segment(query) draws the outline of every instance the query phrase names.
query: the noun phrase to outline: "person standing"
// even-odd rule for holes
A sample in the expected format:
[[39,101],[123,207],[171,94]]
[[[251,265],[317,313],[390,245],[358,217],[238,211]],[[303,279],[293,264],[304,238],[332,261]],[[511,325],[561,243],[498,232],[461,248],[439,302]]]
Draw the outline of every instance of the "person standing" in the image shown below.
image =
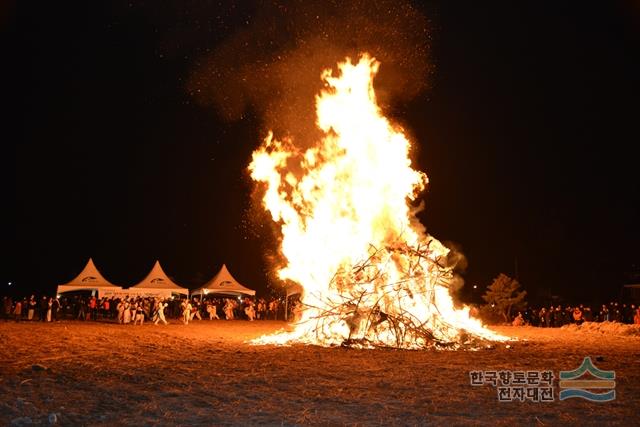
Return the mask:
[[39,313],[39,320],[45,322],[48,309],[48,300],[46,296],[42,296],[42,298],[40,302]]
[[135,311],[134,324],[135,325],[139,323],[142,326],[144,322],[144,316],[145,318],[144,309],[141,302],[140,303],[136,303],[134,313]]
[[91,296],[89,300],[89,309],[90,319],[94,321],[98,320],[97,319],[97,300],[95,296]]
[[183,318],[183,322],[186,326],[188,324],[191,317],[192,306],[189,300],[187,299],[182,303],[183,307],[183,310],[182,314]]
[[110,305],[111,303],[109,299],[105,299],[103,302],[103,317],[107,318],[111,318],[111,309]]
[[57,322],[58,320],[58,313],[60,309],[61,305],[58,296],[56,295],[52,302],[52,320]]
[[554,314],[553,326],[557,328],[563,326],[564,322],[564,310],[563,310],[561,305],[557,305],[555,309]]
[[521,312],[518,312],[518,314],[514,319],[512,322],[512,325],[515,326],[522,326],[525,324],[523,316]]
[[116,308],[117,310],[117,322],[120,324],[122,324],[124,319],[124,312],[125,308],[124,302],[123,300],[119,300],[119,301]]
[[586,322],[592,322],[593,320],[592,312],[590,306],[586,305],[583,312],[583,317]]
[[151,304],[149,298],[144,298],[142,301],[142,305],[143,313],[146,319],[151,319]]
[[47,302],[47,307],[46,318],[46,322],[51,322],[52,320],[53,300],[52,298],[49,298]]
[[546,312],[546,308],[544,307],[542,307],[538,314],[539,322],[539,326],[542,327],[546,327],[545,320]]
[[16,301],[15,307],[13,311],[14,317],[15,315],[15,319],[18,323],[21,319],[22,313],[22,302],[19,300]]
[[13,306],[12,298],[8,296],[5,296],[3,300],[4,306],[4,317],[7,321],[11,318],[12,310],[12,304]]
[[35,295],[31,295],[31,296],[28,302],[28,313],[27,318],[29,321],[33,320],[36,308],[37,308],[37,303],[35,299]]
[[136,315],[137,311],[138,303],[139,302],[135,301],[131,303],[130,310],[131,321],[132,321],[135,326],[136,323]]
[[610,313],[608,307],[604,304],[603,304],[599,313],[599,316],[600,322],[609,321],[610,319]]
[[131,309],[130,304],[128,300],[125,300],[124,306],[123,319],[123,324],[129,324],[131,321]]
[[578,306],[577,305],[574,309],[572,314],[573,322],[579,325],[581,325],[583,322],[584,321],[582,312]]
[[266,304],[264,299],[262,297],[258,300],[256,312],[256,318],[259,320],[265,320],[266,316]]
[[277,299],[273,298],[269,304],[269,310],[270,318],[273,320],[278,320],[279,303]]

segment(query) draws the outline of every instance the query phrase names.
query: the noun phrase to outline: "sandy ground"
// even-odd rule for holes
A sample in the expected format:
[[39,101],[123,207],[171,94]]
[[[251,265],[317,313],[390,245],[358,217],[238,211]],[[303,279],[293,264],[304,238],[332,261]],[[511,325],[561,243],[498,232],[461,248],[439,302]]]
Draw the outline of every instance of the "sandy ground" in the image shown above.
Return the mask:
[[[519,342],[478,351],[428,351],[362,350],[305,346],[278,347],[249,345],[244,341],[285,327],[283,322],[205,321],[184,325],[176,323],[165,326],[140,326],[71,321],[49,324],[0,322],[0,425],[136,425],[179,425],[192,426],[225,425],[477,425],[640,425],[640,336],[572,329],[498,328],[500,332],[521,338]],[[585,356],[591,356],[598,368],[616,371],[616,400],[605,403],[595,403],[579,399],[557,400],[558,384],[555,380],[555,402],[498,402],[496,387],[470,385],[469,370],[551,370],[555,373],[577,368]]]

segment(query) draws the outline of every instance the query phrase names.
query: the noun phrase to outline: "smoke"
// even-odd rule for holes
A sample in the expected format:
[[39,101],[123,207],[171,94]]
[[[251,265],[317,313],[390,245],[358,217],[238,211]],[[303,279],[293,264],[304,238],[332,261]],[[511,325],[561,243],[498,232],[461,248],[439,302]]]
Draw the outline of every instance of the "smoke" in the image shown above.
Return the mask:
[[[277,138],[289,137],[299,148],[304,149],[315,143],[321,136],[316,126],[315,97],[323,87],[320,75],[324,69],[333,68],[348,56],[355,60],[365,51],[382,63],[374,83],[378,102],[388,115],[393,106],[410,100],[427,88],[431,71],[429,22],[417,8],[406,0],[336,0],[319,2],[289,1],[263,1],[245,16],[251,16],[225,38],[216,42],[210,53],[199,57],[187,83],[187,89],[200,105],[213,106],[221,118],[230,121],[238,120],[248,113],[258,116],[263,137],[268,130],[273,130]],[[271,221],[262,205],[260,188],[255,188],[248,211],[247,230],[265,241],[265,261],[269,268],[269,281],[276,285],[279,281],[274,273],[287,263],[279,252],[281,233],[279,226]],[[267,244],[266,240],[276,240],[277,245]],[[258,145],[258,140],[246,143]]]
[[240,118],[250,110],[257,113],[265,130],[272,129],[278,137],[290,136],[296,144],[304,147],[316,139],[314,97],[322,87],[320,76],[323,69],[332,68],[346,57],[357,58],[360,53],[368,52],[382,63],[375,85],[379,102],[385,109],[395,102],[408,101],[426,88],[430,73],[428,21],[420,11],[407,1],[336,0],[327,2],[278,1],[260,3],[251,19],[217,45],[213,51],[199,60],[200,65],[191,74],[187,87],[190,94],[202,105],[213,105],[222,118],[233,121]]
[[443,243],[449,250],[445,264],[453,270],[453,276],[448,284],[449,292],[454,302],[454,304],[458,306],[462,304],[460,292],[465,284],[463,276],[468,266],[468,261],[462,250],[462,246],[456,242],[450,241],[444,241]]

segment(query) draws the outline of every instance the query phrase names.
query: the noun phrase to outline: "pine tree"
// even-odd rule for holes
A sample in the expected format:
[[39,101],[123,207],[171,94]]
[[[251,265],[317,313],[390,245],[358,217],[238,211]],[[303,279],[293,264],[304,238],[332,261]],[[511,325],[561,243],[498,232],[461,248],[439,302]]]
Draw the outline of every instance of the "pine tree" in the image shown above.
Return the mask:
[[482,297],[487,304],[492,310],[503,318],[505,322],[510,322],[512,310],[526,305],[524,299],[526,295],[526,291],[520,289],[520,285],[518,281],[502,273],[488,287],[486,292]]

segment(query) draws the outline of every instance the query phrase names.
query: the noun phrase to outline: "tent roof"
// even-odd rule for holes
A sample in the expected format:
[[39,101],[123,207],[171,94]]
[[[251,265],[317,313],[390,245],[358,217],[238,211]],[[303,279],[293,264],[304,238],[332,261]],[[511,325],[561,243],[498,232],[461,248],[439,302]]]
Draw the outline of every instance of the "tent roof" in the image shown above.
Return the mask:
[[119,286],[113,284],[105,279],[96,267],[91,258],[89,258],[88,262],[80,274],[71,281],[59,286],[67,286],[82,287],[91,289],[96,288],[103,288],[107,287],[120,288]]
[[242,294],[249,295],[255,295],[255,291],[244,286],[237,281],[229,272],[225,264],[224,263],[217,274],[203,286],[193,291],[192,294],[212,293],[234,295]]
[[304,288],[299,284],[294,282],[291,282],[284,287],[286,294],[287,297],[293,295],[297,294],[301,294],[304,292]]
[[159,262],[157,259],[154,265],[146,277],[140,282],[131,288],[142,289],[140,288],[149,289],[160,289],[187,292],[188,294],[188,289],[180,286],[173,282],[164,272]]

